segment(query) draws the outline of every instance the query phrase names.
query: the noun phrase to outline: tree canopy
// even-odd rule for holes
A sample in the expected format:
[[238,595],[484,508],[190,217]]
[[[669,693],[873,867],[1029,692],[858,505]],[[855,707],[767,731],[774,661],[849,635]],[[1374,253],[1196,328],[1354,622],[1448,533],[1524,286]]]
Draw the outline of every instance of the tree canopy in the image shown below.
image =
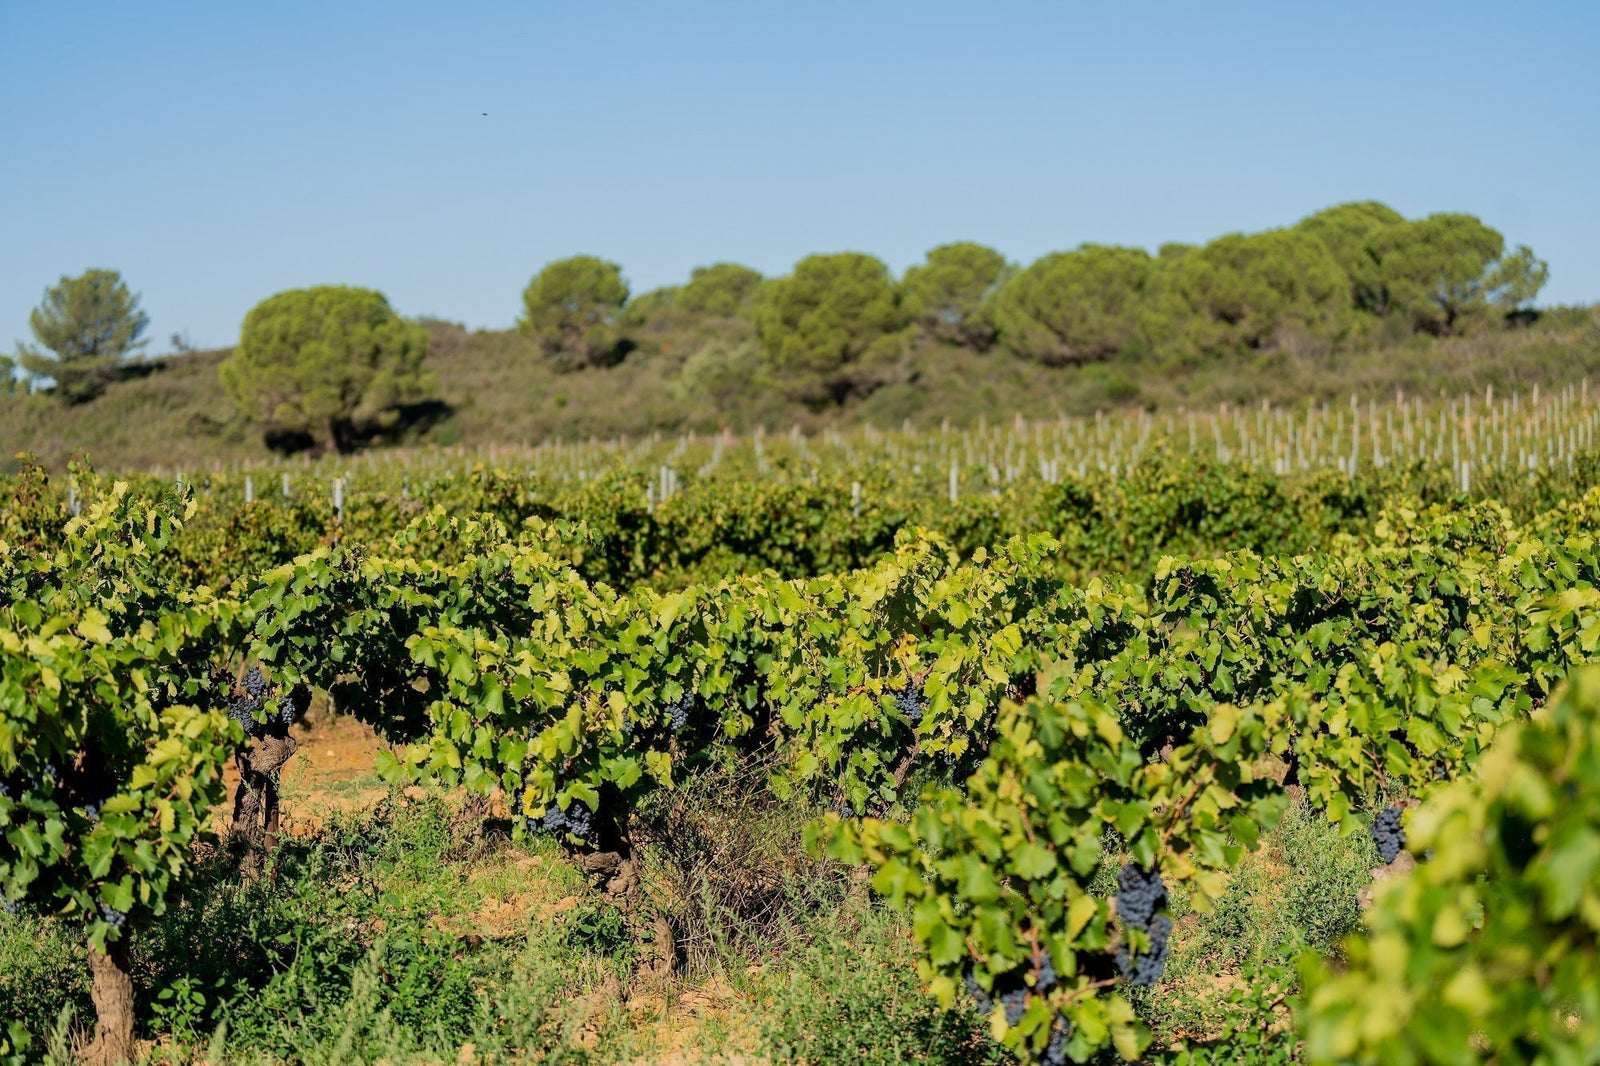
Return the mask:
[[889,357],[891,345],[885,343],[905,325],[905,317],[888,267],[879,258],[859,253],[816,254],[799,261],[791,275],[767,282],[758,291],[752,313],[764,355],[774,368],[790,375],[809,395],[839,398],[866,387],[877,364]]
[[30,313],[30,326],[37,345],[19,345],[19,363],[32,374],[55,379],[55,395],[68,404],[84,402],[98,396],[115,376],[123,358],[147,344],[142,338],[149,318],[139,307],[139,297],[131,292],[118,271],[93,268],[76,277],[64,276],[45,292],[42,303]]
[[14,395],[19,389],[20,384],[16,378],[14,373],[17,363],[10,357],[0,353],[0,395]]
[[1326,343],[1343,338],[1353,323],[1350,278],[1324,242],[1307,232],[1287,229],[1251,234],[1228,234],[1174,260],[1162,297],[1169,345],[1179,350],[1207,354],[1274,347],[1294,338]]
[[644,326],[669,314],[678,307],[683,286],[662,286],[631,297],[615,317],[616,324],[623,330]]
[[537,342],[544,354],[569,365],[609,365],[626,353],[617,325],[618,316],[629,298],[629,288],[618,265],[593,256],[579,255],[547,264],[530,282],[523,292],[524,312],[518,323],[519,331]]
[[997,333],[990,308],[993,298],[1014,270],[998,251],[973,242],[958,242],[940,246],[928,252],[925,263],[907,270],[901,285],[906,314],[921,325],[930,335],[946,342],[982,350],[992,345]]
[[365,434],[394,425],[401,406],[428,398],[435,384],[423,365],[430,341],[426,329],[397,315],[380,292],[355,287],[320,286],[282,292],[259,303],[246,317],[235,353],[220,367],[221,380],[243,413],[275,434],[305,434],[315,445],[350,452]]
[[764,279],[757,270],[730,262],[724,262],[705,267],[697,267],[692,271],[690,282],[680,290],[675,305],[693,314],[725,317],[732,317],[746,312],[751,298]]
[[1443,213],[1386,227],[1369,237],[1374,312],[1406,316],[1418,330],[1436,334],[1458,333],[1465,322],[1497,304],[1508,311],[1532,299],[1544,283],[1548,268],[1524,246],[1503,258],[1504,238],[1472,215]]
[[1090,244],[1069,252],[1049,254],[1015,275],[998,294],[994,315],[1001,338],[1012,350],[1023,357],[1051,366],[1079,365],[1103,360],[1134,348],[1141,340],[1141,313],[1153,275],[1153,259],[1141,249]]

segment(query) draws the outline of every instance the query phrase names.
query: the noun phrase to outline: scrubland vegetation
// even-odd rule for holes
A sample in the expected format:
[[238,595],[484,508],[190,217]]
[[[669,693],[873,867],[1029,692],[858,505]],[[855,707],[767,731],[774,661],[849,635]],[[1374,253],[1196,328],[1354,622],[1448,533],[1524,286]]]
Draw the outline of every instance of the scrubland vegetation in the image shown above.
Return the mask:
[[1080,415],[1127,406],[1164,411],[1250,403],[1444,394],[1564,386],[1590,373],[1600,356],[1600,328],[1589,308],[1535,310],[1531,303],[1548,273],[1536,256],[1469,216],[1444,214],[1408,221],[1382,205],[1358,202],[1324,210],[1288,228],[1158,251],[1090,245],[1020,266],[970,241],[941,246],[898,278],[870,254],[811,255],[777,279],[729,262],[696,269],[686,284],[633,294],[619,265],[584,255],[548,264],[529,281],[514,329],[474,331],[434,319],[410,324],[371,290],[331,287],[271,296],[250,313],[234,349],[129,359],[143,341],[142,311],[116,274],[98,270],[52,287],[35,318],[36,344],[17,354],[27,371],[0,400],[0,448],[32,451],[58,470],[78,450],[119,467],[201,467],[300,451],[348,451],[388,443],[482,446],[625,435],[915,422],[973,427],[981,417]]

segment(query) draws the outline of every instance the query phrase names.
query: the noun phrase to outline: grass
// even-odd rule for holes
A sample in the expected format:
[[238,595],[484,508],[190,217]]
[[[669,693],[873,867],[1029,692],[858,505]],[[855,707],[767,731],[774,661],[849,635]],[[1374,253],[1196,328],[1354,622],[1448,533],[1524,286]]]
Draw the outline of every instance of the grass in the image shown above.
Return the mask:
[[[979,354],[923,341],[913,345],[876,391],[841,408],[815,412],[787,397],[783,385],[764,371],[749,324],[736,320],[689,321],[667,318],[638,331],[639,347],[617,367],[558,373],[530,342],[510,331],[469,331],[450,323],[430,322],[430,365],[438,377],[445,409],[438,418],[402,441],[466,446],[729,428],[885,424],[902,422],[969,424],[1013,415],[1053,416],[1135,405],[1156,409],[1236,403],[1391,396],[1397,388],[1423,396],[1562,385],[1600,371],[1600,313],[1591,308],[1553,309],[1531,328],[1488,329],[1457,338],[1387,338],[1377,334],[1343,351],[1279,350],[1192,366],[1125,361],[1052,370],[999,351]],[[30,449],[58,469],[76,452],[87,452],[102,468],[199,468],[269,455],[259,432],[237,416],[216,375],[226,350],[151,359],[92,403],[66,409],[47,396],[0,397],[0,455]]]
[[1301,801],[1291,806],[1275,831],[1263,838],[1263,848],[1247,855],[1230,880],[1226,893],[1209,914],[1186,913],[1183,900],[1175,900],[1176,923],[1165,980],[1158,987],[1135,994],[1135,1005],[1156,1038],[1153,1048],[1177,1062],[1293,1062],[1295,1042],[1290,1022],[1298,959],[1307,951],[1336,953],[1343,938],[1358,929],[1361,915],[1360,895],[1381,863],[1368,833],[1341,836],[1339,828]]
[[[679,973],[665,981],[641,971],[650,922],[602,899],[545,837],[514,843],[492,817],[487,832],[465,832],[456,800],[438,793],[390,792],[375,808],[331,816],[319,829],[281,845],[271,878],[240,885],[218,853],[169,912],[135,937],[133,954],[141,1043],[147,1062],[174,1064],[759,1062],[988,1064],[1011,1061],[987,1036],[987,1023],[960,1004],[943,1011],[920,987],[908,922],[876,901],[850,873],[803,857],[798,838],[812,811],[785,806],[723,779],[647,810],[643,826],[685,825],[678,855],[662,841],[645,845],[646,908],[665,908],[679,939]],[[1135,1006],[1155,1037],[1150,1057],[1169,1062],[1292,1062],[1295,1046],[1289,1023],[1296,959],[1303,950],[1332,950],[1359,923],[1359,896],[1378,861],[1366,833],[1347,837],[1305,806],[1296,806],[1237,871],[1221,904],[1210,915],[1191,913],[1180,893],[1172,900],[1178,923],[1165,982],[1135,995]],[[0,1027],[21,1020],[48,1061],[67,1062],[91,1018],[83,946],[67,922],[27,915],[0,918]],[[1099,889],[1111,892],[1118,859],[1109,854]],[[715,862],[691,862],[680,853],[709,848]]]
[[[433,1063],[697,1061],[738,1054],[770,1061],[838,1061],[848,1047],[863,1062],[993,1062],[976,1018],[939,1011],[917,984],[906,925],[858,890],[799,893],[780,902],[763,941],[731,934],[712,938],[676,980],[651,983],[636,970],[645,926],[602,899],[544,837],[514,844],[490,819],[488,834],[463,834],[457,805],[448,797],[394,791],[374,809],[331,817],[319,829],[280,846],[272,876],[250,885],[235,881],[221,854],[207,857],[195,882],[165,915],[134,937],[133,954],[141,1046],[152,1063]],[[68,922],[27,915],[0,918],[0,1024],[22,1020],[40,1049],[81,1047],[91,1013],[83,948]],[[780,826],[769,811],[757,835],[795,847],[808,812],[791,810]]]

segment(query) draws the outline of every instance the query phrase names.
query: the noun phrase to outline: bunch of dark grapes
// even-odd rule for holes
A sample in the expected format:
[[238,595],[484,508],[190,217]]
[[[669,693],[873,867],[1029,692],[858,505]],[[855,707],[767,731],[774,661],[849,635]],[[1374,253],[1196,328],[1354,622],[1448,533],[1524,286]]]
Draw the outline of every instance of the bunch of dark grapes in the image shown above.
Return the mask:
[[252,667],[243,677],[228,706],[228,714],[239,723],[246,737],[253,737],[260,731],[263,724],[257,721],[255,716],[260,710],[267,693],[267,685],[258,668]]
[[1068,1059],[1067,1052],[1067,1045],[1073,1029],[1063,1014],[1058,1013],[1052,1024],[1049,1041],[1043,1055],[1042,1060],[1047,1066],[1064,1066]]
[[892,691],[898,709],[908,720],[913,727],[919,725],[925,712],[926,702],[920,685],[913,684],[904,689]]
[[593,826],[593,814],[585,804],[574,802],[567,811],[567,820],[568,832],[584,841],[590,841],[594,835]]
[[8,916],[14,916],[18,914],[20,907],[18,903],[8,899],[0,904],[0,909]]
[[1053,958],[1045,952],[1039,966],[1036,986],[1040,992],[1047,992],[1057,981],[1057,975],[1053,965]]
[[258,722],[256,715],[274,692],[257,667],[252,666],[241,680],[228,705],[228,715],[238,721],[246,736],[252,738],[285,730],[305,708],[297,705],[306,702],[300,691],[280,694],[278,714]]
[[249,696],[259,701],[265,698],[269,691],[269,687],[259,668],[252,666],[241,680],[241,686]]
[[1000,998],[1008,1025],[1014,1025],[1020,1020],[1026,1008],[1028,992],[1026,985],[1019,984],[1008,988],[1001,994]]
[[1400,812],[1398,808],[1391,806],[1382,811],[1374,821],[1372,828],[1373,837],[1382,861],[1386,864],[1393,862],[1405,845],[1405,837],[1400,822]]
[[104,921],[114,929],[120,929],[125,925],[127,916],[124,912],[119,911],[107,905],[101,904],[101,915]]
[[543,817],[542,828],[559,839],[566,833],[586,842],[593,836],[593,815],[587,806],[579,801],[573,801],[565,812],[553,803]]
[[964,979],[966,989],[978,1013],[985,1016],[989,1014],[993,1006],[993,999],[975,979],[973,968],[969,966],[965,972]]
[[674,733],[680,733],[688,723],[694,703],[694,694],[685,692],[680,698],[667,704],[665,710],[669,718],[670,729]]
[[[26,791],[45,791],[47,786],[53,787],[58,783],[59,775],[57,768],[53,763],[45,762],[37,775],[31,770],[25,768],[20,772],[26,778]],[[5,788],[0,795],[9,796],[9,788]]]
[[1125,928],[1142,930],[1149,938],[1148,950],[1134,953],[1126,943],[1118,952],[1118,966],[1133,986],[1151,986],[1161,979],[1168,956],[1168,940],[1172,927],[1171,918],[1158,912],[1167,905],[1167,891],[1158,871],[1144,869],[1131,863],[1124,866],[1118,875],[1117,912]]
[[1026,1009],[1029,991],[1019,972],[1006,973],[994,978],[992,992],[986,992],[975,978],[973,967],[969,965],[964,975],[965,987],[979,1014],[987,1016],[998,1001],[1002,1007],[1007,1023],[1013,1025],[1019,1021]]

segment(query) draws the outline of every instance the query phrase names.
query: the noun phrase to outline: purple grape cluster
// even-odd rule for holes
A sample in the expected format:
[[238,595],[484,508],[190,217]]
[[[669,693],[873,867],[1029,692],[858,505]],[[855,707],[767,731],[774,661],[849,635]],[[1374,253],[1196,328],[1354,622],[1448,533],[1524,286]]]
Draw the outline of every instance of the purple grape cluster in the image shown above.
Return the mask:
[[1158,871],[1145,869],[1129,862],[1118,874],[1117,913],[1126,929],[1139,929],[1146,933],[1150,942],[1148,950],[1134,953],[1126,944],[1118,952],[1118,967],[1132,985],[1142,987],[1154,985],[1162,977],[1169,950],[1168,939],[1172,929],[1171,919],[1160,912],[1168,903],[1168,893]]
[[898,709],[908,720],[913,727],[919,725],[925,713],[926,701],[920,685],[913,684],[904,689],[891,691]]
[[[1030,989],[1024,981],[1021,970],[996,976],[993,982],[993,992],[986,992],[976,979],[973,966],[969,966],[964,975],[965,987],[978,1012],[983,1015],[989,1014],[997,1000],[1002,1006],[1007,1023],[1014,1025],[1020,1020],[1026,1009]],[[1041,983],[1037,989],[1044,993],[1054,982],[1054,969],[1050,967],[1050,984]]]
[[1386,864],[1393,862],[1405,845],[1405,835],[1400,823],[1400,812],[1398,808],[1391,806],[1381,812],[1374,821],[1372,828],[1373,837],[1381,859]]
[[[1030,991],[1045,996],[1059,980],[1051,957],[1047,952],[1038,962],[1035,985],[1031,988],[1025,983],[1023,971],[1016,971],[995,977],[993,993],[985,991],[976,978],[974,966],[969,965],[963,975],[965,989],[980,1017],[990,1015],[997,1001],[1001,1006],[1008,1026],[1017,1024],[1025,1013]],[[1067,1060],[1067,1045],[1073,1029],[1065,1016],[1058,1013],[1052,1024],[1049,1040],[1042,1060],[1050,1066],[1062,1066]]]
[[670,729],[674,733],[680,733],[688,723],[694,703],[694,694],[685,692],[680,698],[667,704],[665,710],[669,718]]
[[542,826],[544,830],[559,838],[564,834],[568,834],[586,842],[593,837],[593,814],[583,802],[573,801],[565,812],[553,803],[544,814]]
[[1003,1007],[1006,1021],[1008,1025],[1014,1025],[1020,1020],[1026,1008],[1028,995],[1028,990],[1025,984],[1018,983],[1006,988],[1000,995],[1000,1001]]
[[1067,1047],[1073,1028],[1064,1015],[1058,1013],[1052,1024],[1049,1041],[1043,1055],[1042,1060],[1047,1066],[1064,1066],[1068,1059]]
[[299,705],[306,702],[300,690],[280,694],[278,714],[263,720],[257,720],[256,716],[261,710],[265,702],[274,695],[272,687],[264,677],[258,667],[252,666],[239,682],[239,690],[234,693],[228,705],[228,714],[240,725],[246,736],[252,738],[285,730],[306,709]]
[[24,769],[23,773],[27,780],[28,789],[34,791],[41,791],[46,786],[55,786],[59,779],[59,771],[53,763],[45,762],[37,774],[30,770]]
[[101,904],[101,915],[103,920],[114,929],[121,929],[125,925],[127,917],[126,913],[115,909],[107,905]]
[[969,966],[964,975],[965,988],[977,1011],[981,1015],[988,1015],[993,1008],[993,999],[982,987],[975,978],[973,968]]
[[1047,992],[1057,981],[1057,975],[1053,965],[1053,958],[1046,952],[1039,965],[1036,987],[1042,992]]

